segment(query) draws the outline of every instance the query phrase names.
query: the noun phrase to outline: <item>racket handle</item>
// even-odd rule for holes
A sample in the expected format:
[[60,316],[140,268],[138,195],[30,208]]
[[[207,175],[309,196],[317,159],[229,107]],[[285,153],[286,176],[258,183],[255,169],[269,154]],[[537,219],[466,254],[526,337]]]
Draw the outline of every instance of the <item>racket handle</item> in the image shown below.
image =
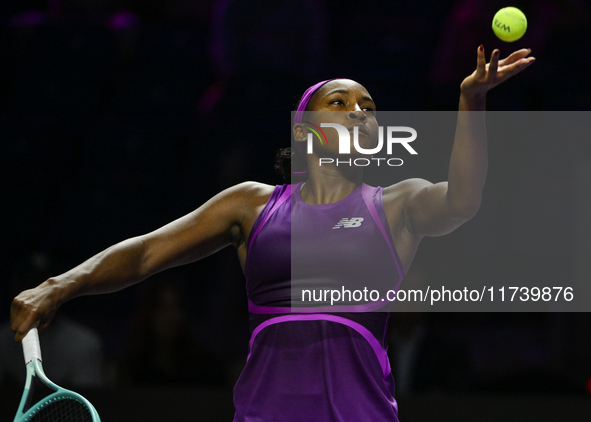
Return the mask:
[[38,334],[37,328],[33,326],[25,336],[22,341],[23,352],[25,361],[25,364],[27,364],[35,359],[42,361],[41,352]]

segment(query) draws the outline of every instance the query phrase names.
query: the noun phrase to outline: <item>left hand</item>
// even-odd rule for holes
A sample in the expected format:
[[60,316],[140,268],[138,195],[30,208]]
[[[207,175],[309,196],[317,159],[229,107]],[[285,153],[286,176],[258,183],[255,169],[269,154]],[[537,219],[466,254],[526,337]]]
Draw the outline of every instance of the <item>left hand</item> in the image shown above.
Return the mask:
[[489,90],[525,69],[535,61],[535,57],[527,57],[531,51],[530,49],[522,49],[514,52],[506,58],[499,60],[500,52],[498,49],[492,51],[490,63],[486,63],[484,49],[482,46],[478,48],[477,59],[477,69],[461,83],[461,91],[462,95],[473,96],[477,97],[485,95]]

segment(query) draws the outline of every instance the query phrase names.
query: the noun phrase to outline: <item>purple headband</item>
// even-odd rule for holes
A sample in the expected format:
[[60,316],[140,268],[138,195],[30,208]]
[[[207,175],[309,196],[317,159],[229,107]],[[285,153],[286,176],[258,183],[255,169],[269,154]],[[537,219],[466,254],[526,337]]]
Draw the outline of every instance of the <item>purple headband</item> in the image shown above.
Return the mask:
[[334,78],[319,82],[313,85],[306,90],[303,95],[297,108],[294,118],[294,124],[302,123],[303,119],[303,115],[308,104],[310,100],[316,91],[322,86],[326,83],[332,81],[336,79],[343,79],[341,78]]
[[[294,125],[303,122],[303,116],[307,106],[310,100],[316,91],[325,84],[331,81],[338,79],[344,79],[342,78],[334,78],[319,82],[313,85],[306,90],[303,95],[297,108],[294,118]],[[299,143],[296,143],[299,153],[305,158],[306,156],[302,151]],[[304,171],[300,172],[291,172],[294,174],[299,175],[306,174],[308,171],[307,167]]]

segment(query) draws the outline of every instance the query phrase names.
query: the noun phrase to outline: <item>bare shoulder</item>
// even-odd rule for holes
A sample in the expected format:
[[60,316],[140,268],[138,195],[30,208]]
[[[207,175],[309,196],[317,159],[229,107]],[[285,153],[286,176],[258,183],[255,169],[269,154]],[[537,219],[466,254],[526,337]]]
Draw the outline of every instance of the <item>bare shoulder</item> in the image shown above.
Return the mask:
[[246,181],[225,189],[214,196],[194,212],[195,216],[206,215],[212,219],[219,220],[223,219],[225,225],[232,225],[232,237],[235,243],[238,237],[243,237],[244,233],[248,233],[250,227],[254,222],[259,214],[262,210],[274,190],[274,186],[252,181]]
[[223,191],[219,194],[232,201],[236,205],[243,204],[246,208],[251,206],[256,207],[266,203],[273,192],[275,188],[275,186],[253,181],[246,181],[231,187]]
[[243,268],[245,264],[247,251],[247,240],[254,224],[259,215],[264,208],[275,188],[275,186],[257,182],[250,181],[241,183],[230,188],[223,192],[231,198],[228,202],[234,207],[237,213],[236,230],[232,230],[232,243],[236,246],[240,262]]
[[236,189],[240,190],[256,197],[261,197],[270,196],[274,190],[275,186],[262,183],[254,181],[246,181],[234,186]]
[[231,187],[218,194],[223,196],[222,200],[226,203],[228,207],[232,208],[237,223],[241,226],[242,240],[247,236],[254,222],[266,204],[274,190],[275,186],[253,181],[246,181]]

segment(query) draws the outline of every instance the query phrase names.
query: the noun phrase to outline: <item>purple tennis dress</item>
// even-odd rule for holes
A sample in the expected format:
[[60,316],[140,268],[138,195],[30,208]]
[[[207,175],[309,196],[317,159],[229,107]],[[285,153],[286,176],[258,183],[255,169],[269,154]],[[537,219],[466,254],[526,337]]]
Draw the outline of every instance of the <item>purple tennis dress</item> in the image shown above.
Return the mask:
[[321,286],[330,289],[359,288],[359,280],[365,279],[375,287],[397,290],[403,277],[403,269],[392,242],[382,203],[382,189],[360,184],[348,197],[334,204],[312,206],[304,203],[300,195],[300,184],[277,186],[252,228],[244,271],[249,304],[251,336],[247,363],[234,389],[235,422],[398,422],[398,410],[394,395],[394,382],[384,344],[388,317],[388,303],[381,300],[344,302],[333,306],[325,302],[302,302],[302,290]]

